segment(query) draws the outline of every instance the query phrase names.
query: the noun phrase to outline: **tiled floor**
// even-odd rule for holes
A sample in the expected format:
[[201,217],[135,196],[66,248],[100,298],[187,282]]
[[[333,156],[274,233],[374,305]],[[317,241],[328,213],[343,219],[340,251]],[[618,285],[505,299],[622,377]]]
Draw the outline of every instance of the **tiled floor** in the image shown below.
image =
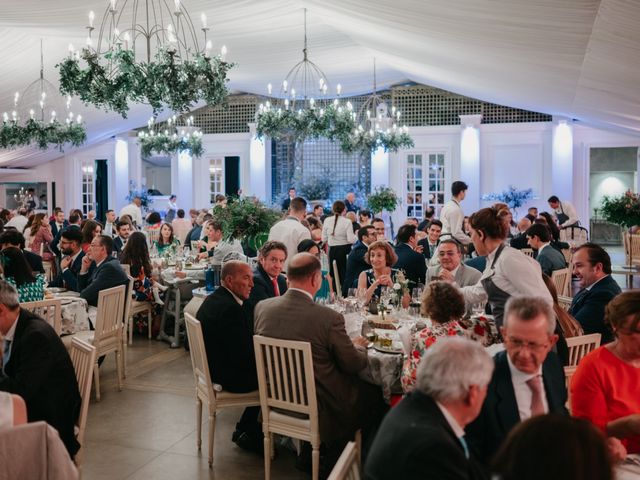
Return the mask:
[[[83,480],[151,479],[155,480],[202,479],[264,479],[263,457],[240,450],[230,439],[233,429],[243,409],[235,408],[221,411],[217,416],[213,468],[209,470],[207,458],[207,433],[206,416],[204,416],[202,453],[197,451],[196,444],[195,419],[195,401],[193,393],[193,379],[189,354],[182,349],[171,350],[167,344],[135,335],[133,346],[129,348],[129,372],[122,392],[117,391],[115,380],[115,364],[113,355],[108,356],[101,368],[101,402],[91,401],[86,433],[83,466]],[[272,465],[272,479],[309,479],[308,475],[296,470],[294,454],[281,449]]]

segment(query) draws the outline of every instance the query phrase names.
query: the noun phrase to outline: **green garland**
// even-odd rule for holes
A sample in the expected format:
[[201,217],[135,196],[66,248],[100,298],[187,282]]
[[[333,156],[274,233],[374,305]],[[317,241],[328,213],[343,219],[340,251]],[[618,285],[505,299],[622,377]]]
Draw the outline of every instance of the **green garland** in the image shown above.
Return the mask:
[[151,135],[139,136],[139,140],[141,147],[141,154],[142,158],[147,158],[151,156],[153,152],[160,154],[166,154],[170,155],[174,153],[178,153],[185,150],[189,150],[192,156],[197,158],[202,156],[204,152],[200,135],[191,135],[187,137],[183,137],[175,135],[166,135],[162,133]]
[[391,151],[396,152],[401,148],[410,148],[414,147],[414,143],[410,135],[404,129],[395,129],[388,132],[375,131],[372,135],[369,131],[359,130],[350,138],[350,142],[342,146],[344,153],[352,153],[358,151],[368,151],[373,152],[379,148],[383,148],[385,152]]
[[[163,50],[158,51],[152,63],[136,62],[133,50],[119,48],[101,55],[85,47],[81,54],[68,57],[56,66],[60,72],[60,92],[65,95],[77,95],[86,104],[90,104],[107,111],[113,110],[126,118],[130,102],[150,104],[155,115],[166,107],[174,111],[181,112],[186,111],[198,101],[205,100],[209,106],[223,103],[229,94],[226,86],[228,70],[235,64],[226,62],[218,57],[209,57],[201,53],[196,53],[191,60],[177,61],[176,53]],[[108,70],[100,63],[103,57],[107,64],[113,64],[113,71]],[[80,57],[88,64],[83,70],[80,65]]]
[[44,150],[48,148],[50,144],[56,145],[61,152],[65,143],[68,143],[76,147],[82,145],[86,140],[86,131],[82,124],[72,122],[68,124],[61,123],[57,120],[47,123],[40,122],[30,118],[23,127],[14,121],[3,121],[0,131],[0,148],[12,149],[33,144]]

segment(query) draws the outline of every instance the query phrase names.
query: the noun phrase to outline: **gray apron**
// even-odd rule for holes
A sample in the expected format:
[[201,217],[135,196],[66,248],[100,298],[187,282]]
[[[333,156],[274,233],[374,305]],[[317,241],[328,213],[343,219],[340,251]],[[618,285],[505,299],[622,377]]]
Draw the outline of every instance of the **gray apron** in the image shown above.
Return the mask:
[[[488,301],[491,307],[495,322],[498,329],[503,325],[503,317],[505,305],[511,295],[496,286],[492,279],[494,273],[493,271],[492,275],[481,280],[482,285],[486,292],[488,297]],[[497,250],[496,254],[490,267],[493,270],[496,263],[505,246],[503,243]]]

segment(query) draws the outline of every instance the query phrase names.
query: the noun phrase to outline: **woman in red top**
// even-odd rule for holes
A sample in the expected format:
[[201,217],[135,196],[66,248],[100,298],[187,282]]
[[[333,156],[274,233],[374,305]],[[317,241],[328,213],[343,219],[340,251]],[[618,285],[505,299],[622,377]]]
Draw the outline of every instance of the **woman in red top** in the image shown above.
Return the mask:
[[574,416],[588,419],[609,436],[621,440],[628,453],[640,453],[640,291],[629,291],[616,296],[606,307],[605,320],[610,323],[616,337],[615,341],[597,349],[586,356],[581,360],[571,383],[571,408]]

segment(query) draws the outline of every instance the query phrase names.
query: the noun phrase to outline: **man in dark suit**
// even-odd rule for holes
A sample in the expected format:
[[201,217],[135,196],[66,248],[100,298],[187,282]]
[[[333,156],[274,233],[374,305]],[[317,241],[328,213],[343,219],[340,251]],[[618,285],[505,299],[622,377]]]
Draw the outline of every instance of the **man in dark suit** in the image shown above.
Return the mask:
[[113,241],[110,237],[103,235],[99,235],[94,237],[90,245],[89,252],[83,257],[82,262],[81,270],[78,277],[78,287],[80,291],[80,296],[86,300],[91,306],[97,306],[99,292],[102,290],[122,285],[128,285],[128,278],[117,259],[112,257],[113,247]]
[[292,187],[290,187],[288,193],[288,197],[283,201],[282,206],[281,205],[283,211],[288,211],[290,206],[291,200],[292,200],[297,197],[296,196],[296,189]]
[[440,340],[428,349],[418,368],[416,388],[388,413],[381,425],[365,463],[364,478],[368,480],[411,479],[423,478],[457,480],[484,479],[485,475],[470,453],[465,437],[465,426],[477,416],[482,406],[493,369],[491,358],[480,344],[467,339],[453,337]]
[[583,289],[574,296],[569,312],[583,326],[584,334],[601,333],[601,344],[610,343],[614,338],[610,326],[605,323],[604,318],[605,306],[622,291],[619,286],[611,276],[611,260],[607,252],[599,245],[592,243],[585,243],[576,250],[573,257],[573,267],[574,273],[578,278],[580,285]]
[[350,288],[356,288],[358,279],[361,272],[367,270],[372,267],[363,259],[368,250],[368,246],[376,241],[377,237],[375,229],[371,224],[360,228],[357,233],[358,241],[354,243],[350,252],[347,257],[346,270],[342,291],[343,296],[346,297]]
[[9,247],[19,248],[22,252],[29,265],[34,273],[45,273],[41,256],[37,254],[25,249],[25,239],[23,234],[14,229],[10,229],[3,232],[0,236],[0,250]]
[[51,227],[51,233],[54,238],[64,229],[69,225],[69,222],[65,219],[65,215],[63,210],[57,207],[54,212],[53,219],[49,223]]
[[117,234],[113,240],[113,247],[119,258],[128,238],[131,232],[131,225],[127,222],[116,222],[116,228]]
[[442,223],[438,220],[432,220],[427,226],[426,230],[427,236],[419,241],[417,246],[422,247],[422,253],[425,259],[429,259],[434,256],[437,248],[439,244],[442,227]]
[[69,216],[69,224],[55,235],[53,240],[50,245],[52,251],[58,258],[61,257],[61,253],[58,247],[60,240],[62,231],[71,228],[76,228],[80,231],[82,219],[81,216],[76,213],[74,213]]
[[356,197],[354,192],[348,192],[344,201],[346,207],[346,211],[348,212],[352,212],[357,213],[359,209],[356,204]]
[[433,206],[425,206],[423,217],[423,219],[418,225],[418,230],[423,231],[425,231],[432,220],[435,220],[434,215],[435,217],[435,210]]
[[0,280],[0,336],[5,340],[1,342],[3,365],[0,375],[0,390],[19,395],[26,401],[29,422],[44,421],[56,428],[69,453],[73,457],[80,447],[74,435],[74,427],[79,415],[81,400],[74,369],[67,350],[53,328],[38,316],[20,308],[16,290],[6,282]]
[[415,250],[417,246],[416,235],[416,227],[413,225],[403,225],[398,231],[396,238],[397,243],[394,248],[398,259],[393,268],[403,270],[407,279],[413,282],[414,285],[419,284],[424,284],[426,277],[426,264],[423,255]]
[[529,248],[529,246],[526,231],[532,226],[532,222],[527,217],[523,217],[517,224],[518,232],[510,241],[510,247],[522,250],[521,249]]
[[72,291],[79,292],[79,288],[78,277],[80,273],[82,265],[82,260],[85,255],[81,247],[82,241],[82,234],[80,229],[68,229],[62,232],[59,245],[63,257],[60,262],[60,271],[54,279],[49,284],[50,287],[54,287],[65,288]]
[[258,265],[253,273],[253,286],[249,300],[254,306],[262,300],[282,295],[287,292],[287,284],[285,276],[281,274],[284,265],[287,257],[287,248],[282,242],[271,240],[265,243],[261,248],[259,252]]
[[537,252],[536,259],[540,264],[543,273],[551,277],[553,271],[565,269],[567,265],[564,255],[550,244],[551,240],[551,234],[549,230],[545,225],[539,224],[534,224],[527,230],[526,235],[528,241],[528,245]]
[[[210,374],[213,382],[220,385],[226,391],[234,393],[248,393],[258,389],[258,385],[253,340],[253,305],[248,300],[253,284],[253,273],[248,264],[238,261],[229,261],[224,264],[221,274],[221,287],[205,299],[195,316],[201,323]],[[260,407],[247,407],[236,427],[232,440],[242,448],[261,452],[264,443],[258,418]]]
[[556,325],[555,313],[544,299],[536,297],[511,297],[505,306],[504,323],[501,329],[506,351],[496,354],[494,358],[495,368],[480,415],[467,429],[467,439],[472,450],[481,462],[488,464],[512,428],[518,423],[534,416],[551,413],[568,415],[565,405],[567,397],[563,367],[556,354],[551,351],[559,337],[554,333]]

